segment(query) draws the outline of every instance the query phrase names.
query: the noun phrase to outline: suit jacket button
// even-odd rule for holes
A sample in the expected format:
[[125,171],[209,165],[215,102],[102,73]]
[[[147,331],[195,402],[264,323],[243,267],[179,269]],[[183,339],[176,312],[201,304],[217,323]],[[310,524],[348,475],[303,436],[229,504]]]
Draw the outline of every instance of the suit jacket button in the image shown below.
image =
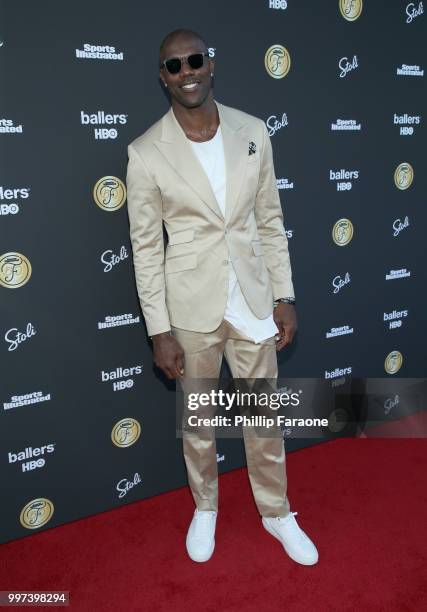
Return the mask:
[[228,265],[228,260],[223,260],[223,262],[222,262],[224,266],[227,265]]

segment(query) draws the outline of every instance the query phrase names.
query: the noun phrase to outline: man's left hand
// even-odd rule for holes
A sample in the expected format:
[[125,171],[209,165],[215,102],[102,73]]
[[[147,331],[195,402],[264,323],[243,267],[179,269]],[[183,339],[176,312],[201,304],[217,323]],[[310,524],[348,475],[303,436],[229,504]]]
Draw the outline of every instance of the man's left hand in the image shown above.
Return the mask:
[[280,303],[273,309],[273,319],[279,331],[280,336],[278,341],[276,343],[276,350],[279,351],[291,343],[297,329],[297,320],[295,306],[290,304]]

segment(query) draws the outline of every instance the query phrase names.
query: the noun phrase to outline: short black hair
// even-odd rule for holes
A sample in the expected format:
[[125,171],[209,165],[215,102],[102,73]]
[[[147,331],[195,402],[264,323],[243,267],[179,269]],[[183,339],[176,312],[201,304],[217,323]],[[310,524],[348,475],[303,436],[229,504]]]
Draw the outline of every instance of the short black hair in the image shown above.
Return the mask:
[[180,28],[172,31],[167,34],[162,41],[160,45],[159,53],[159,57],[161,57],[164,48],[169,41],[175,37],[183,34],[192,36],[196,38],[208,49],[205,39],[198,33],[190,29],[186,28]]

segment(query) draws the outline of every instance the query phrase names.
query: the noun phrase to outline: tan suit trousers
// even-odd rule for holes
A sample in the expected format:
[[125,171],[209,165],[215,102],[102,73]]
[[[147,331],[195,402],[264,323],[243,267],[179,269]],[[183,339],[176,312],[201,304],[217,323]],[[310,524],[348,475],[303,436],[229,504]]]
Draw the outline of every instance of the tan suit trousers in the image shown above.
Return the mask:
[[[257,378],[276,379],[278,374],[277,357],[274,337],[265,340],[258,344],[240,332],[224,319],[218,328],[210,333],[194,332],[171,326],[171,333],[183,348],[185,355],[185,368],[184,377],[180,382],[184,395],[194,389],[195,379],[219,379],[223,354],[234,378],[253,379]],[[282,436],[258,436],[253,426],[244,426],[243,432],[248,474],[254,498],[259,514],[266,517],[286,516],[291,511],[287,495],[287,484],[284,441]],[[218,510],[218,479],[215,428],[204,429],[202,437],[183,428],[183,450],[187,471],[189,485],[198,510]]]

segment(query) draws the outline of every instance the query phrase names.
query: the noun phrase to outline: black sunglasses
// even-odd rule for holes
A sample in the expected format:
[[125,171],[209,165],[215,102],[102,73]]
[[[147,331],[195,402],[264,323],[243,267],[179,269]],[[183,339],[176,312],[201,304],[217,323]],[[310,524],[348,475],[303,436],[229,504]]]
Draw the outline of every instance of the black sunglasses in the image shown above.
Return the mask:
[[207,53],[195,53],[183,58],[170,58],[160,63],[160,68],[166,67],[166,68],[170,74],[178,74],[182,67],[183,61],[186,61],[191,69],[200,69],[203,65],[205,56],[207,57],[210,55]]

